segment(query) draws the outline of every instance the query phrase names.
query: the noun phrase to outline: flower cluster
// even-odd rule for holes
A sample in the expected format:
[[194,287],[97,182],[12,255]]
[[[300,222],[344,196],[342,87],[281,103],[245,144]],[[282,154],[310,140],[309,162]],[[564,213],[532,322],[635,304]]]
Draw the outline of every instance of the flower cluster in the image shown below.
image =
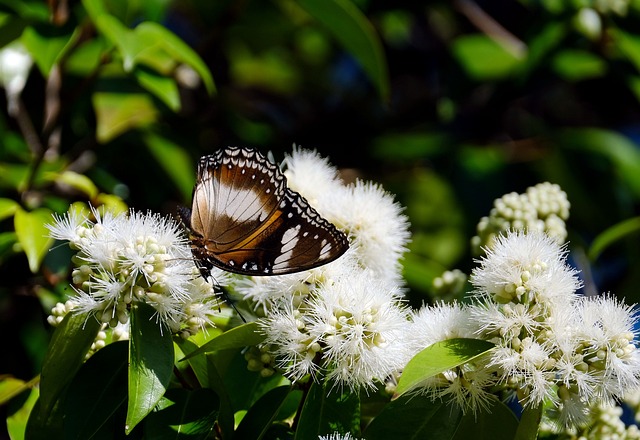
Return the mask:
[[640,355],[634,343],[634,326],[636,319],[631,308],[608,296],[588,298],[576,293],[581,284],[575,271],[566,263],[566,249],[542,232],[512,232],[498,238],[472,274],[471,281],[476,290],[472,303],[466,307],[452,306],[431,308],[417,314],[412,324],[423,331],[418,349],[436,341],[453,337],[475,337],[493,342],[496,347],[485,356],[426,384],[426,392],[433,396],[448,396],[454,401],[475,411],[490,401],[489,388],[499,386],[511,391],[525,407],[537,407],[547,402],[558,410],[558,423],[563,426],[580,425],[586,422],[589,408],[598,403],[612,403],[640,385]]
[[552,237],[559,243],[563,243],[567,235],[565,223],[569,216],[570,204],[567,199],[566,193],[556,184],[545,182],[529,188],[524,194],[510,193],[494,201],[494,206],[487,217],[482,217],[477,226],[477,235],[473,237],[471,243],[474,254],[481,255],[483,247],[491,248],[497,236],[511,230],[521,230],[545,232],[548,236]]
[[443,300],[455,299],[463,293],[467,283],[468,277],[465,273],[458,269],[455,269],[450,271],[446,271],[441,275],[435,278],[432,283],[433,291],[435,296]]
[[376,382],[399,370],[406,361],[406,351],[403,347],[402,338],[408,312],[401,306],[400,259],[409,237],[407,220],[401,213],[401,207],[378,185],[358,181],[350,185],[343,185],[338,178],[337,170],[315,152],[297,149],[285,159],[286,171],[290,187],[298,191],[325,217],[348,235],[351,249],[337,261],[309,271],[285,276],[242,278],[233,287],[263,318],[259,321],[266,336],[264,346],[275,355],[277,364],[291,380],[299,380],[308,375],[317,379],[324,378],[332,380],[335,386],[347,386],[353,390],[373,387]]
[[[71,248],[77,252],[72,259],[75,266],[72,273],[75,295],[64,305],[55,307],[49,320],[52,324],[71,309],[82,312],[90,312],[111,328],[128,324],[131,303],[144,302],[156,309],[158,321],[175,333],[181,333],[184,338],[211,324],[211,315],[218,310],[217,295],[212,286],[199,276],[191,257],[190,249],[178,226],[174,221],[155,214],[133,212],[116,215],[109,212],[102,214],[94,208],[92,212],[95,222],[75,211],[56,217],[49,227],[52,238],[69,242]],[[221,271],[213,275],[219,284],[225,282],[226,277]]]

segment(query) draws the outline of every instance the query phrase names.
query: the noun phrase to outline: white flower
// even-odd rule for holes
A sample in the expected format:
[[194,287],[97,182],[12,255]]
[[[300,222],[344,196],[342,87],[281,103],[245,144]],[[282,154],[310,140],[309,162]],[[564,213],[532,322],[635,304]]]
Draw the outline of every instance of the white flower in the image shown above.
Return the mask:
[[8,114],[15,114],[18,108],[18,97],[24,88],[26,84],[30,70],[33,64],[33,60],[29,53],[22,43],[15,41],[0,50],[0,85],[4,87],[7,97]]
[[437,342],[455,338],[473,338],[476,329],[471,325],[469,317],[468,309],[456,303],[449,304],[445,303],[438,303],[433,306],[425,306],[412,314],[405,343],[409,345],[412,356],[421,350]]
[[321,435],[319,436],[319,440],[358,440],[357,438],[353,437],[352,437],[350,433],[344,434],[345,435],[336,432],[328,435]]
[[[92,208],[93,221],[74,212],[54,217],[54,223],[48,226],[52,237],[61,240],[68,240],[72,248],[78,250],[73,260],[77,263],[73,273],[73,279],[77,295],[71,299],[76,305],[76,310],[83,312],[93,311],[97,318],[111,326],[128,322],[129,303],[139,301],[146,302],[156,309],[158,320],[175,332],[181,331],[184,337],[191,334],[211,323],[210,316],[219,305],[213,287],[198,276],[188,244],[178,224],[171,219],[149,213],[145,214],[132,211],[127,214],[102,213]],[[218,280],[226,280],[222,272],[214,274]]]
[[493,247],[486,250],[488,254],[480,260],[480,266],[473,271],[471,281],[480,295],[488,295],[495,301],[502,304],[510,302],[539,304],[545,308],[552,307],[556,304],[565,304],[574,300],[573,295],[580,286],[576,271],[566,265],[566,248],[561,246],[545,234],[537,232],[511,232],[504,236],[498,236]]
[[317,340],[322,342],[324,364],[328,377],[336,380],[339,386],[348,385],[353,391],[359,387],[372,388],[376,380],[383,380],[387,376],[399,370],[406,362],[408,353],[403,343],[407,323],[406,312],[399,304],[399,288],[388,281],[375,278],[370,271],[363,270],[321,286],[317,295],[313,297],[309,305],[310,332]]
[[336,168],[332,166],[326,158],[322,158],[315,150],[307,150],[293,146],[295,147],[290,155],[286,155],[283,164],[285,169],[284,173],[288,180],[288,186],[303,195],[310,204],[320,213],[325,217],[330,205],[333,194],[344,190],[344,186],[338,176],[338,172]]

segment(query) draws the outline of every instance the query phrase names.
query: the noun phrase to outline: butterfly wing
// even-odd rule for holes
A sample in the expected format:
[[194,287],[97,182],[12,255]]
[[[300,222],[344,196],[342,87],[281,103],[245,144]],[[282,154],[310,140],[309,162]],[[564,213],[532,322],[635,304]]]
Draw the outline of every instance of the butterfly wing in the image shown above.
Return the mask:
[[317,213],[302,196],[287,187],[285,177],[276,166],[255,150],[231,147],[199,160],[198,177],[193,194],[193,203],[191,212],[184,211],[181,215],[191,229],[192,249],[196,259],[206,272],[213,266],[232,272],[250,275],[278,275],[297,272],[320,266],[336,259],[348,249],[348,241],[345,235]]

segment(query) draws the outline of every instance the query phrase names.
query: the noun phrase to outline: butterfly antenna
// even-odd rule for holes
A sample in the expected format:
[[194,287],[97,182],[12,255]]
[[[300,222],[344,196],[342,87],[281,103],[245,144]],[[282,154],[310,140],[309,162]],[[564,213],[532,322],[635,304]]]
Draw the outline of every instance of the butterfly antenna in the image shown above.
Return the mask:
[[244,324],[245,323],[248,323],[242,314],[235,305],[233,301],[231,300],[229,292],[225,287],[218,285],[217,286],[221,293],[225,302],[231,306],[242,320]]

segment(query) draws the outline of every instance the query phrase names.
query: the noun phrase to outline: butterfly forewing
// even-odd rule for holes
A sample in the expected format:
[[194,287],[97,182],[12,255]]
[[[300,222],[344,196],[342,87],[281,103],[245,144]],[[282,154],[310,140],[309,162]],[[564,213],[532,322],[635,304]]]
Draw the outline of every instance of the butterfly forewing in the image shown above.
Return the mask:
[[194,190],[191,214],[186,210],[180,214],[190,228],[193,254],[204,275],[214,266],[233,272],[251,275],[277,275],[297,272],[325,264],[341,256],[349,248],[346,236],[318,214],[300,195],[286,187],[286,179],[276,166],[255,150],[231,147],[199,160],[198,177]]

